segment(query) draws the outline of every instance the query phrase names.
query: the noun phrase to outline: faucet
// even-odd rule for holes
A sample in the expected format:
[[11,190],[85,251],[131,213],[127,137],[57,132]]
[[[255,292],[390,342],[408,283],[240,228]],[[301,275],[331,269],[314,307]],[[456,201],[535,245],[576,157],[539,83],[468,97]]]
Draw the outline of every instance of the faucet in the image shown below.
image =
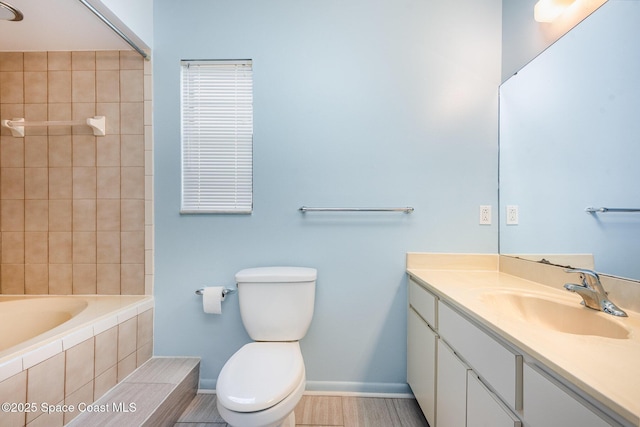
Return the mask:
[[583,300],[582,304],[589,308],[601,311],[616,316],[627,317],[626,313],[607,298],[607,294],[601,284],[599,275],[592,270],[576,268],[577,269],[568,269],[564,272],[571,273],[580,273],[581,284],[566,283],[563,287],[571,292],[575,292],[581,296]]

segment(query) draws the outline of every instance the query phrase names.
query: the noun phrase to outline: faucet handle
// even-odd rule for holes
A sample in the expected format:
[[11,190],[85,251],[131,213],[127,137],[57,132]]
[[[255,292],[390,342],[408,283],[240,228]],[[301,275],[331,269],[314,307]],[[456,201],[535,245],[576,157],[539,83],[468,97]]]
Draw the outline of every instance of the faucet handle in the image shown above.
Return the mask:
[[606,295],[601,283],[599,274],[594,271],[588,269],[578,268],[570,268],[563,271],[570,273],[579,273],[582,280],[582,285],[589,288],[599,291]]

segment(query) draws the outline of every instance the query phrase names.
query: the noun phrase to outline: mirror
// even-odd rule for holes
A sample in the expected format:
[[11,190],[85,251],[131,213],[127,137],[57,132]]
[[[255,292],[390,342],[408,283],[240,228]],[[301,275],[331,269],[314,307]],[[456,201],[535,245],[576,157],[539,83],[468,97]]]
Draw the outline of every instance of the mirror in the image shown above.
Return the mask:
[[[610,0],[551,46],[500,87],[500,253],[514,255],[533,254],[532,259],[554,261],[552,254],[591,254],[594,265],[571,263],[574,267],[591,267],[602,273],[640,280],[640,51],[637,46],[640,35],[640,1]],[[587,207],[602,208],[633,208],[639,212],[584,212]],[[517,206],[518,224],[507,224],[507,206]]]

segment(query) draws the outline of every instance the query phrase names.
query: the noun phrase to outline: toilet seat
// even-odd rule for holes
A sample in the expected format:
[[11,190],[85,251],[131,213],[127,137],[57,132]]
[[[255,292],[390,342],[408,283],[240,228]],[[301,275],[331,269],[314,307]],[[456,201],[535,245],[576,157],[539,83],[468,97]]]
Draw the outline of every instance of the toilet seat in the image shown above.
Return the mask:
[[244,346],[229,359],[222,369],[217,381],[216,392],[219,403],[229,410],[239,412],[252,412],[264,410],[277,404],[291,394],[300,384],[304,377],[304,363],[298,342],[252,342]]

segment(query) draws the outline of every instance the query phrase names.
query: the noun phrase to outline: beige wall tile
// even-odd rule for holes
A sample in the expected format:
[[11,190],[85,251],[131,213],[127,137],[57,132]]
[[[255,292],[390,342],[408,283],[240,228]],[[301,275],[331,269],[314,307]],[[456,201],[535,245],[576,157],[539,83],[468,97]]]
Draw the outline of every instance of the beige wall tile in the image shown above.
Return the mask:
[[96,198],[96,167],[73,167],[73,199],[79,199]]
[[0,98],[3,103],[10,103],[19,104],[24,103],[24,73],[21,71],[18,72],[14,71],[0,71]]
[[2,167],[0,175],[1,182],[0,185],[0,197],[3,199],[24,199],[24,168],[8,167]]
[[121,200],[117,199],[97,199],[97,231],[120,231],[120,222]]
[[25,246],[24,237],[24,232],[12,232],[6,231],[2,233],[2,264],[19,264],[24,263],[24,250]]
[[96,231],[97,214],[96,213],[96,199],[77,199],[73,201],[73,231],[89,231],[93,232]]
[[120,69],[135,69],[144,70],[144,60],[137,52],[131,51],[120,51]]
[[121,200],[121,231],[144,231],[144,226],[145,204],[144,200],[126,199]]
[[48,233],[45,231],[40,231],[36,232],[24,232],[25,244],[25,264],[48,264]]
[[97,166],[120,166],[121,163],[120,158],[120,148],[121,144],[119,135],[106,135],[97,139],[96,146],[96,160]]
[[96,52],[90,51],[75,51],[71,53],[71,70],[96,70]]
[[100,70],[96,72],[96,98],[97,102],[120,102],[120,72],[117,70]]
[[[28,369],[27,374],[27,401],[39,404],[44,403],[61,402],[64,397],[64,391],[65,353],[63,352],[36,365]],[[39,413],[27,413],[27,420],[34,419]]]
[[[25,120],[30,121],[44,121],[48,120],[48,105],[45,103],[26,103],[24,106],[24,114]],[[25,136],[43,136],[47,135],[47,126],[32,126],[25,128]]]
[[50,167],[68,167],[72,166],[72,136],[68,135],[49,136],[48,144],[49,148],[48,157],[48,162]]
[[120,103],[114,103],[98,102],[96,105],[96,115],[101,116],[105,116],[106,122],[106,135],[120,135]]
[[96,70],[120,70],[120,64],[119,51],[96,51]]
[[108,369],[116,366],[118,361],[117,357],[118,333],[118,327],[115,326],[95,336],[95,378],[107,371]]
[[68,199],[63,199],[59,200],[49,200],[49,231],[72,231],[72,200]]
[[25,264],[25,293],[28,294],[40,295],[49,293],[49,287],[48,264]]
[[140,347],[145,344],[153,340],[153,309],[150,309],[143,312],[138,315],[137,328],[137,346]]
[[[40,415],[28,422],[27,427],[62,427],[64,424],[64,413],[52,411],[48,413],[39,413]],[[56,403],[59,404],[63,404],[63,401]],[[30,417],[27,417],[28,420]]]
[[144,199],[145,193],[144,167],[123,167],[121,170],[121,197],[124,199]]
[[47,71],[48,67],[47,62],[47,52],[24,52],[24,71]]
[[25,270],[25,265],[23,264],[3,264],[1,269],[0,278],[0,283],[2,287],[2,292],[5,294],[25,294],[25,288],[24,278]]
[[48,231],[49,213],[49,200],[25,200],[25,225],[24,227],[25,231]]
[[47,75],[48,79],[48,103],[70,103],[72,100],[72,76],[71,71],[49,71]]
[[144,135],[144,106],[143,102],[129,102],[120,104],[120,130],[122,135],[128,134],[131,135]]
[[24,103],[46,103],[48,99],[48,91],[47,93],[48,84],[47,71],[24,72]]
[[49,232],[49,262],[52,264],[71,264],[73,260],[72,255],[72,249],[73,245],[72,232]]
[[23,53],[19,52],[0,52],[0,71],[23,71]]
[[117,364],[108,369],[103,373],[97,376],[94,381],[94,399],[97,400],[105,394],[106,392],[117,384]]
[[145,165],[144,152],[144,135],[122,135],[121,140],[121,166],[137,166],[141,167]]
[[49,294],[66,295],[72,294],[72,264],[49,264]]
[[[23,371],[1,382],[0,383],[0,402],[5,403],[26,403],[27,371]],[[2,425],[8,427],[19,427],[24,425],[26,419],[24,411],[8,412],[2,412]]]
[[97,294],[114,295],[121,294],[121,288],[120,284],[121,278],[121,263],[109,264],[103,264],[99,263],[97,266]]
[[120,382],[133,372],[134,372],[137,367],[137,354],[134,349],[134,352],[122,360],[118,362],[118,382]]
[[121,259],[120,252],[120,233],[116,231],[99,231],[97,234],[97,264],[119,264]]
[[153,342],[151,341],[138,347],[136,354],[136,361],[137,367],[139,367],[149,360],[153,355]]
[[143,295],[145,290],[145,279],[144,264],[121,264],[121,293],[124,295]]
[[46,135],[42,135],[40,136],[27,136],[24,138],[25,142],[24,150],[25,156],[25,167],[48,167],[48,139]]
[[97,167],[97,197],[101,199],[120,199],[121,195],[121,167]]
[[72,105],[72,119],[75,121],[82,121],[83,125],[72,126],[72,133],[75,135],[94,135],[92,128],[85,124],[87,118],[96,116],[96,107],[95,102],[73,102]]
[[96,249],[97,245],[96,232],[74,231],[73,234],[73,264],[96,264]]
[[48,52],[48,70],[71,70],[71,52]]
[[23,138],[16,138],[5,136],[7,137],[2,137],[0,144],[0,167],[20,168],[24,167],[24,142]]
[[66,352],[65,385],[65,396],[68,396],[94,379],[94,372],[95,350],[94,338],[92,337],[69,349]]
[[120,70],[120,102],[140,102],[144,100],[144,77],[143,70],[139,69],[140,70]]
[[72,199],[72,167],[53,167],[49,169],[49,197],[51,200],[64,199]]
[[[53,103],[49,102],[47,105],[48,111],[48,119],[52,121],[67,121],[72,119],[72,105],[70,102],[64,103]],[[56,126],[48,126],[48,136],[67,136],[71,134],[71,126],[56,125]]]
[[0,231],[24,231],[25,227],[25,200],[1,200],[0,207]]
[[96,137],[92,135],[76,135],[78,134],[72,136],[72,158],[73,166],[82,166],[87,167],[96,166]]
[[39,199],[44,200],[48,199],[48,168],[25,168],[25,199]]
[[90,264],[73,264],[73,282],[72,284],[73,294],[97,294],[96,263],[92,263]]
[[144,263],[144,231],[123,231],[121,234],[121,262],[124,264]]
[[118,361],[121,361],[136,351],[137,345],[137,317],[134,317],[123,322],[118,325]]
[[82,413],[79,409],[77,409],[79,404],[87,405],[94,402],[94,383],[93,378],[91,381],[81,387],[77,390],[70,394],[65,397],[65,405],[72,405],[76,410],[72,411],[67,411],[63,412],[65,425]]

